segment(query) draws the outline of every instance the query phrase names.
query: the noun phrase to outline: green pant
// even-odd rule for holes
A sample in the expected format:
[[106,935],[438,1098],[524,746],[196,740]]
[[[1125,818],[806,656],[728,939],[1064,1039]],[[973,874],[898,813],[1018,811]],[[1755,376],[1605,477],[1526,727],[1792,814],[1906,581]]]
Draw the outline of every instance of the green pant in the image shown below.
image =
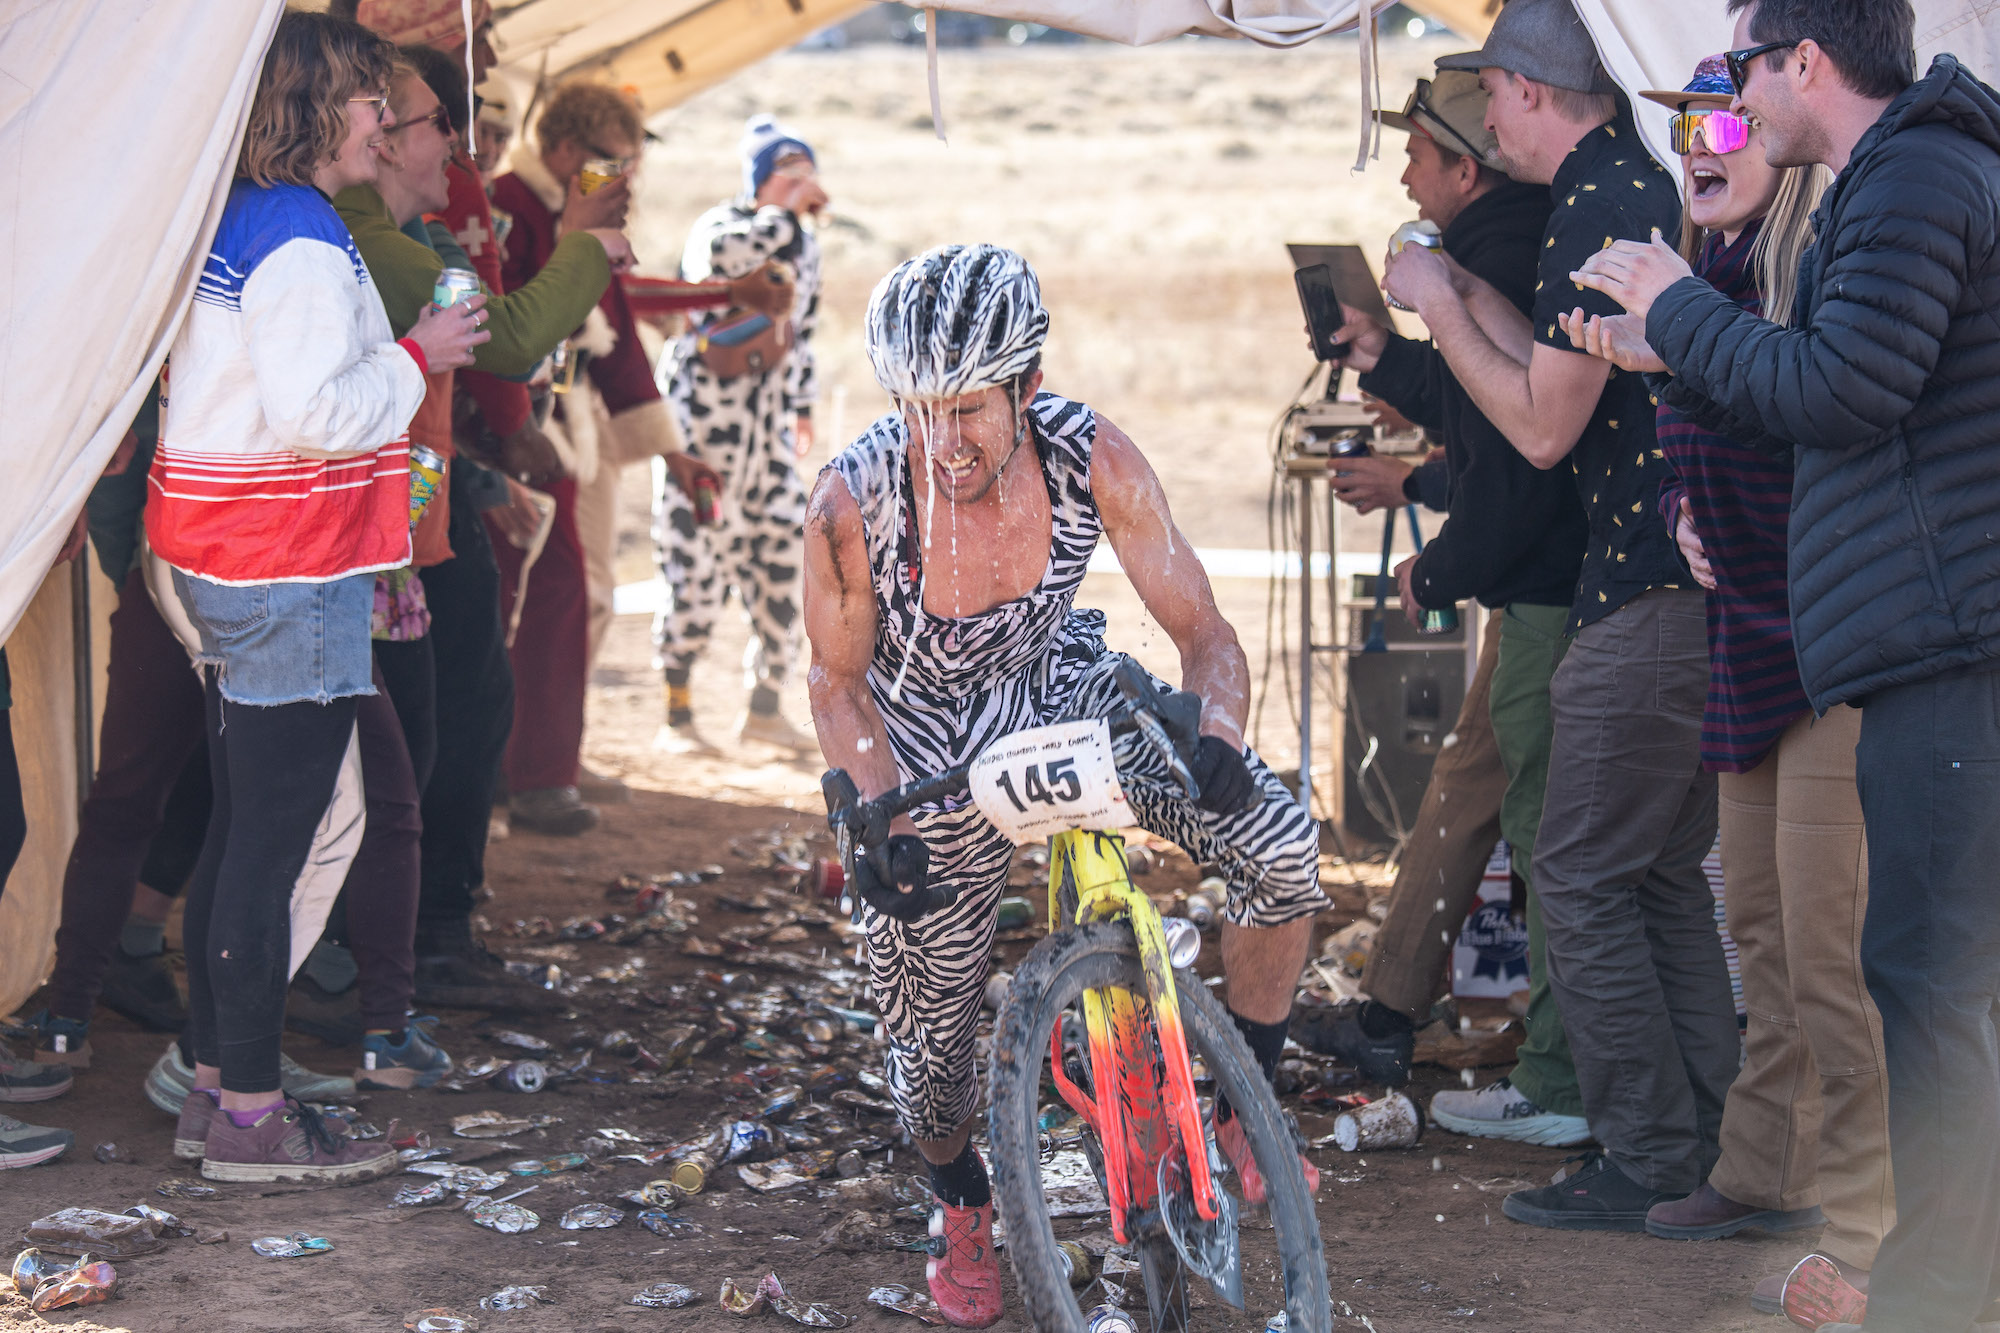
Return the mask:
[[1525,1097],[1551,1113],[1581,1116],[1584,1112],[1566,1036],[1549,986],[1542,915],[1530,874],[1537,833],[1541,824],[1552,738],[1550,681],[1568,643],[1563,633],[1570,608],[1516,603],[1503,608],[1499,654],[1492,678],[1490,707],[1494,735],[1509,781],[1501,803],[1500,829],[1510,848],[1512,868],[1528,886],[1526,911],[1530,986],[1526,1036],[1510,1079]]

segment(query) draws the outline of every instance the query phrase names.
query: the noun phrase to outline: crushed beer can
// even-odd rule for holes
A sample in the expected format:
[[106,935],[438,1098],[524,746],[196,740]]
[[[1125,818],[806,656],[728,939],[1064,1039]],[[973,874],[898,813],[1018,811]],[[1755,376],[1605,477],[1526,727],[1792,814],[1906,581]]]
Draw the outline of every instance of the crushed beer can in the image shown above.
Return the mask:
[[770,1307],[794,1322],[809,1327],[837,1329],[844,1328],[851,1322],[848,1317],[826,1304],[809,1302],[789,1294],[775,1273],[771,1272],[760,1280],[757,1291]]
[[56,1276],[82,1266],[82,1258],[46,1254],[38,1248],[28,1247],[17,1254],[11,1266],[10,1279],[15,1290],[21,1295],[32,1295],[43,1283]]
[[1425,1128],[1424,1115],[1417,1103],[1402,1092],[1392,1091],[1378,1099],[1342,1112],[1335,1119],[1333,1133],[1335,1141],[1343,1151],[1352,1152],[1394,1147],[1407,1147],[1418,1143]]
[[554,1047],[543,1038],[512,1030],[499,1030],[489,1034],[492,1039],[500,1044],[542,1055],[554,1054]]
[[177,1238],[194,1235],[194,1228],[185,1224],[175,1215],[152,1205],[141,1203],[124,1210],[126,1215],[142,1219],[151,1225],[156,1236]]
[[748,1317],[762,1312],[766,1307],[766,1299],[759,1286],[746,1287],[742,1280],[732,1277],[725,1277],[721,1283],[718,1300],[721,1309],[726,1313],[741,1317]]
[[719,1135],[719,1160],[724,1164],[746,1159],[771,1145],[772,1137],[768,1128],[751,1121],[739,1120],[727,1124]]
[[914,1317],[928,1325],[941,1325],[946,1322],[935,1300],[926,1293],[913,1292],[909,1287],[898,1284],[889,1284],[872,1289],[866,1297],[870,1302],[882,1308]]
[[390,1207],[420,1207],[445,1202],[452,1196],[452,1190],[443,1180],[433,1179],[420,1184],[406,1185],[397,1191],[390,1201]]
[[405,1317],[403,1327],[410,1333],[477,1333],[481,1322],[475,1317],[462,1314],[448,1308],[438,1307],[413,1312]]
[[573,1207],[564,1213],[559,1222],[560,1227],[565,1230],[606,1229],[618,1226],[624,1219],[625,1213],[620,1209],[598,1202],[587,1202]]
[[503,1234],[518,1234],[538,1228],[541,1220],[538,1214],[518,1204],[501,1201],[482,1195],[468,1197],[466,1210],[475,1224]]
[[693,1305],[701,1299],[700,1294],[693,1289],[680,1284],[669,1282],[657,1282],[643,1287],[629,1299],[629,1304],[645,1308],[674,1309]]
[[541,1159],[524,1159],[509,1164],[507,1169],[513,1176],[524,1177],[557,1174],[586,1165],[588,1160],[585,1154],[572,1152]]
[[510,1285],[482,1298],[479,1303],[481,1308],[496,1311],[509,1311],[526,1309],[536,1304],[554,1304],[546,1286],[536,1285]]
[[670,1179],[656,1179],[639,1188],[617,1196],[643,1208],[671,1211],[680,1208],[690,1196],[687,1191]]
[[1088,1285],[1092,1279],[1091,1256],[1082,1244],[1074,1240],[1058,1240],[1057,1245],[1059,1258],[1069,1284],[1074,1288],[1080,1288]]
[[57,1309],[81,1307],[108,1301],[118,1280],[116,1269],[108,1262],[98,1260],[82,1263],[44,1282],[35,1292],[30,1302],[30,1310],[39,1315]]
[[77,1254],[88,1253],[116,1258],[134,1257],[156,1251],[163,1247],[152,1223],[144,1218],[86,1208],[67,1208],[31,1222],[22,1233],[23,1242],[47,1252]]
[[114,1141],[98,1144],[94,1150],[95,1160],[102,1164],[131,1163],[134,1159],[128,1151],[121,1149]]
[[267,1258],[294,1258],[333,1251],[332,1241],[315,1236],[300,1230],[288,1236],[266,1236],[251,1242],[251,1247],[255,1253]]
[[694,1151],[676,1163],[671,1172],[672,1182],[690,1195],[701,1193],[705,1186],[708,1174],[716,1169],[716,1163],[709,1154]]
[[788,1119],[805,1103],[806,1095],[803,1086],[792,1084],[774,1090],[767,1095],[759,1113],[766,1120],[782,1122]]
[[638,1213],[636,1220],[643,1228],[656,1235],[664,1237],[683,1237],[702,1234],[705,1229],[700,1225],[663,1208],[647,1208]]

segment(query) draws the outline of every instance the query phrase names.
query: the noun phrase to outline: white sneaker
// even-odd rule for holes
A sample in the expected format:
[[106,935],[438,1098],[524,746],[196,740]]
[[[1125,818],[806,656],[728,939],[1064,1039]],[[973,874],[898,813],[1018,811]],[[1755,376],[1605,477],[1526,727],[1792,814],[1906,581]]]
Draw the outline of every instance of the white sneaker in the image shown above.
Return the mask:
[[742,741],[759,743],[801,754],[817,753],[818,748],[817,738],[797,730],[781,713],[764,714],[746,711],[739,725],[738,734]]
[[721,757],[721,750],[704,737],[693,722],[689,722],[680,725],[662,724],[656,734],[653,744],[655,750],[665,754],[694,757]]
[[1507,1078],[1473,1091],[1441,1091],[1430,1102],[1431,1121],[1443,1128],[1464,1135],[1510,1140],[1552,1147],[1576,1146],[1593,1141],[1590,1129],[1584,1117],[1550,1113],[1526,1098]]

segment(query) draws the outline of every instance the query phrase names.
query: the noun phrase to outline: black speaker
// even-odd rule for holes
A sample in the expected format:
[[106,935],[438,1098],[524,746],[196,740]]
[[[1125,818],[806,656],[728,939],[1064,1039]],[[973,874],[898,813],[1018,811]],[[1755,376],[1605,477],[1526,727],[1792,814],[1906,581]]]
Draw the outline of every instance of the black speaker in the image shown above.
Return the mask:
[[[1406,830],[1415,820],[1435,757],[1458,719],[1466,687],[1465,629],[1434,635],[1420,634],[1403,616],[1392,598],[1382,624],[1387,651],[1344,653],[1346,679],[1340,807],[1344,827],[1361,841],[1394,843],[1398,824]],[[1374,575],[1355,578],[1355,602],[1347,605],[1349,644],[1367,643],[1374,614],[1372,603]]]

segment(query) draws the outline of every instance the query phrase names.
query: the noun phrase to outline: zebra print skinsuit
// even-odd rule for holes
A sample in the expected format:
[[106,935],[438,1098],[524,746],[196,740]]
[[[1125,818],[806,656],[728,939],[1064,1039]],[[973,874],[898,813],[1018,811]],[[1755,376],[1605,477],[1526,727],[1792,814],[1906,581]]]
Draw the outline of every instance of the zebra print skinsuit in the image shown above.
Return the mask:
[[[845,482],[862,515],[880,624],[868,681],[903,781],[962,764],[995,740],[1027,727],[1113,713],[1123,701],[1111,674],[1123,657],[1106,649],[1103,613],[1072,606],[1102,529],[1088,477],[1096,416],[1081,404],[1044,393],[1027,409],[1052,508],[1052,557],[1043,579],[1025,596],[970,617],[944,618],[921,609],[921,567],[907,429],[899,413],[884,417],[829,465]],[[911,813],[930,850],[932,879],[957,885],[955,905],[909,925],[869,911],[864,919],[873,991],[887,1031],[888,1072],[899,1117],[912,1135],[929,1140],[948,1138],[979,1104],[972,1049],[995,926],[1013,846],[961,796]],[[1140,825],[1179,844],[1197,861],[1219,864],[1230,885],[1225,918],[1241,926],[1275,927],[1326,907],[1318,885],[1317,834],[1308,816],[1255,754],[1247,757],[1266,799],[1254,810],[1225,819],[1188,803],[1158,758],[1129,736],[1114,746],[1121,783]]]

